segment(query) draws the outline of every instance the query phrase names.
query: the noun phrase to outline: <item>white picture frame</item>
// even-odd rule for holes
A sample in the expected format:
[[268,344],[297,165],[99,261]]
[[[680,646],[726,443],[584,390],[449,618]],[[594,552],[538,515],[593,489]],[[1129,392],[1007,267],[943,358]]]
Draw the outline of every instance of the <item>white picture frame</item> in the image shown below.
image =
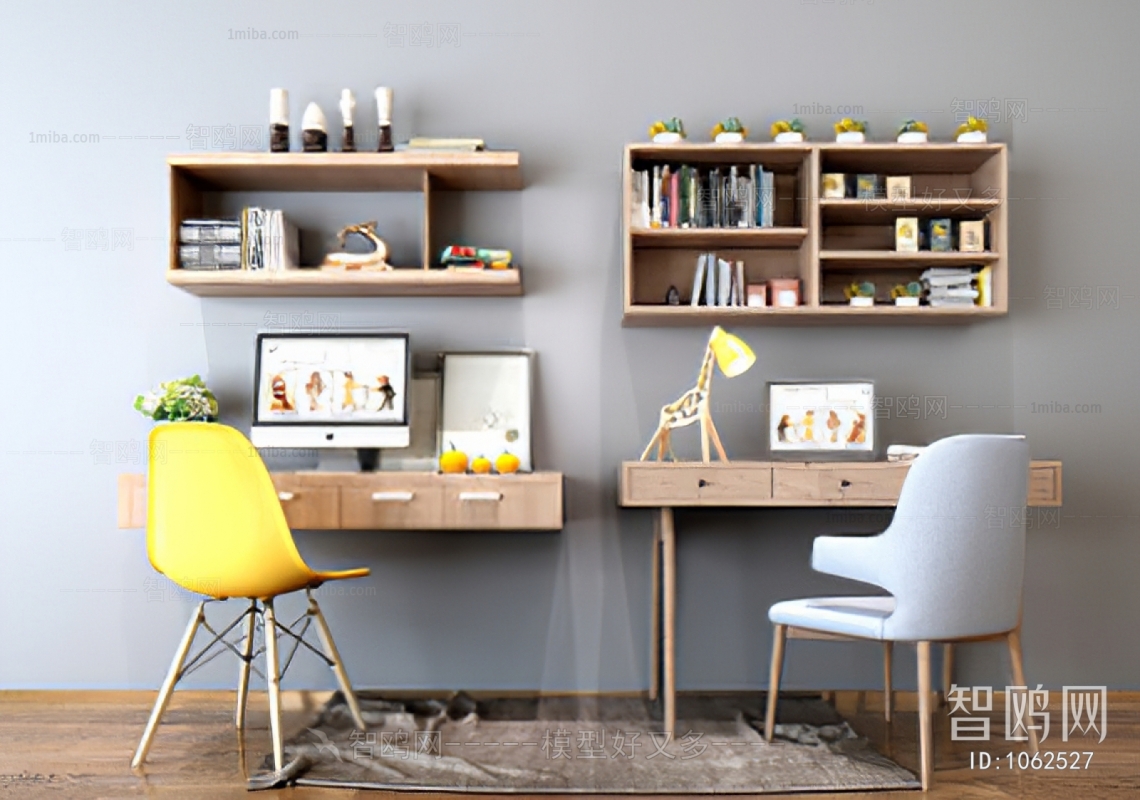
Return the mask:
[[853,381],[827,382],[773,382],[768,384],[768,430],[769,452],[775,457],[807,459],[845,457],[874,458],[875,449],[874,384],[870,381]]
[[483,456],[493,461],[505,451],[515,455],[520,461],[519,472],[533,472],[531,417],[534,352],[526,350],[516,351],[450,352],[440,354],[441,392],[442,396],[439,444],[440,453],[454,448],[467,454],[470,459]]

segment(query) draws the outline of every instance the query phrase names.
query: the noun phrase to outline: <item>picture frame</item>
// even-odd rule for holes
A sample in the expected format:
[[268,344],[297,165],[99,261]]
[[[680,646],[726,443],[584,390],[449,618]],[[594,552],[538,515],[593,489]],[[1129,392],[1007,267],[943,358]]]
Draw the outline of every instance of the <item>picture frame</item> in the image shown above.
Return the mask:
[[533,472],[531,419],[533,403],[533,379],[535,356],[532,350],[502,350],[498,351],[449,352],[440,353],[441,396],[439,451],[454,449],[463,451],[471,458],[483,456],[493,461],[505,451],[519,457],[519,472]]
[[876,429],[874,413],[874,385],[872,381],[854,379],[834,381],[795,381],[769,382],[765,389],[768,412],[767,423],[769,456],[774,460],[874,460],[876,452]]

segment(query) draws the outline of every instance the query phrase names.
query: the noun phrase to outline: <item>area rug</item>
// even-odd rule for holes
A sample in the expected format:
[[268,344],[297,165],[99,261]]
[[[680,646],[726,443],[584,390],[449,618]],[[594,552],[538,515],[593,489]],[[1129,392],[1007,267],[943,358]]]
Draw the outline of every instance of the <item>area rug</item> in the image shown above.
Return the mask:
[[266,756],[263,773],[250,780],[250,789],[293,783],[298,785],[386,790],[503,793],[704,794],[890,790],[919,788],[914,775],[878,753],[827,705],[817,698],[782,698],[775,742],[765,743],[759,697],[723,696],[681,698],[675,737],[665,737],[655,705],[640,699],[606,697],[474,700],[462,692],[448,700],[397,701],[362,692],[360,699],[367,732],[355,731],[342,695],[336,694],[311,725],[286,743],[284,771],[272,774],[272,759]]

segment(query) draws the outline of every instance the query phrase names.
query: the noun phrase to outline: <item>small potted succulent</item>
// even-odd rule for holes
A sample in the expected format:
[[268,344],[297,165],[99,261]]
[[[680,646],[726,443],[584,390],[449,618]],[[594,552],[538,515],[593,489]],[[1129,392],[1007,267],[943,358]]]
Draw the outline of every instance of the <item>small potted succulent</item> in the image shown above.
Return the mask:
[[649,135],[654,143],[679,143],[687,137],[681,119],[677,117],[673,117],[668,120],[659,120],[653,123],[649,130]]
[[772,124],[770,131],[773,141],[777,143],[796,143],[803,142],[807,136],[802,122],[797,117],[790,120],[778,120]]
[[747,129],[737,117],[729,117],[717,123],[711,131],[711,136],[716,143],[728,143],[730,144],[742,142],[747,136]]
[[849,118],[843,118],[834,124],[834,129],[836,133],[836,142],[843,143],[864,143],[867,125],[866,121],[860,121]]
[[874,300],[876,287],[874,283],[867,281],[862,282],[854,282],[844,288],[844,293],[852,307],[870,307],[874,305]]
[[158,390],[137,396],[134,402],[134,408],[147,417],[157,422],[170,421],[191,421],[214,422],[218,421],[218,403],[213,394],[197,374],[190,377],[162,383]]
[[956,141],[960,143],[983,143],[987,141],[987,137],[988,125],[985,119],[980,119],[973,116],[969,116],[966,122],[959,125],[955,133]]
[[897,134],[897,142],[905,144],[924,143],[928,142],[928,126],[924,122],[913,119],[907,119],[900,127]]
[[906,284],[899,284],[892,288],[891,295],[896,307],[917,307],[922,293],[922,284],[916,281],[913,281]]

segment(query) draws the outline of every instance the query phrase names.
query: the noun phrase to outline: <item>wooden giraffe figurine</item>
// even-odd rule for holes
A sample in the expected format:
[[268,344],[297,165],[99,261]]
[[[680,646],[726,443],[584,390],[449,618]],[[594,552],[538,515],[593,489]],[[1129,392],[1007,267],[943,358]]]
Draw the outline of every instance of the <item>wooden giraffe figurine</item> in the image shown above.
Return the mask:
[[709,412],[709,401],[712,378],[716,363],[712,342],[720,328],[714,330],[705,352],[695,387],[687,391],[674,402],[666,405],[661,409],[659,426],[640,458],[643,461],[648,460],[656,444],[656,458],[660,461],[664,460],[666,452],[671,460],[676,460],[671,444],[671,430],[700,422],[702,458],[705,463],[710,461],[709,443],[710,437],[720,459],[727,463],[728,459]]

